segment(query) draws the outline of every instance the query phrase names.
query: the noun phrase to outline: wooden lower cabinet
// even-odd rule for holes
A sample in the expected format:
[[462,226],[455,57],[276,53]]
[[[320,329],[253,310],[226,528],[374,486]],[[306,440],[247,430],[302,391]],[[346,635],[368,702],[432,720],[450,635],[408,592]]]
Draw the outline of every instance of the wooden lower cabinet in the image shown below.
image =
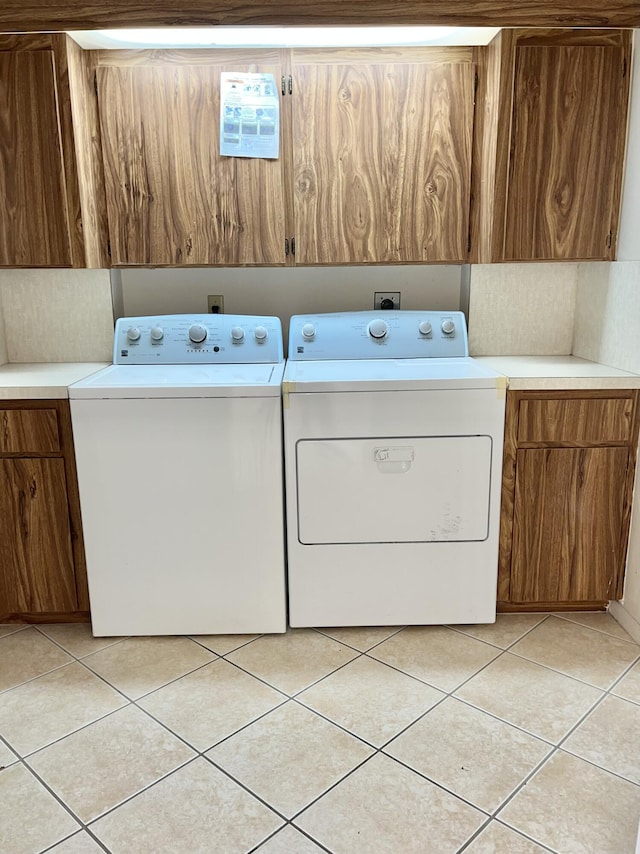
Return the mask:
[[0,401],[0,620],[53,621],[87,619],[89,607],[69,407],[67,400],[45,401]]
[[602,608],[609,600],[619,598],[622,594],[638,428],[636,391],[608,392],[508,392],[502,499],[498,610]]

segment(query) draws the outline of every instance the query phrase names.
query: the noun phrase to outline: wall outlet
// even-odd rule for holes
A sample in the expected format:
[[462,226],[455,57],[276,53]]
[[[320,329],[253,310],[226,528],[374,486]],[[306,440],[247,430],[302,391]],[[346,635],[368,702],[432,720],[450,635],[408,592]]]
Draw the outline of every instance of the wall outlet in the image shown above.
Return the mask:
[[208,312],[216,314],[224,313],[224,299],[223,295],[208,295],[207,299],[208,303]]
[[400,302],[401,292],[374,292],[374,310],[395,310],[400,309]]

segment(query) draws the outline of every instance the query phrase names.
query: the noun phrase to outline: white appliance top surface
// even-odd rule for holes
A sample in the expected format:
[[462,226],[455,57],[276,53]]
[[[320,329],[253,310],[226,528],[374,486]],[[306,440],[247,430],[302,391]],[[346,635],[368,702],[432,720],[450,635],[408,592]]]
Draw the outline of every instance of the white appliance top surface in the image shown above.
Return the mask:
[[212,314],[178,314],[119,318],[116,323],[114,338],[113,363],[125,365],[216,364],[276,363],[284,360],[281,323],[279,318],[270,316]]
[[288,359],[294,361],[321,360],[447,358],[469,356],[466,323],[463,313],[458,311],[410,311],[388,310],[377,311],[347,312],[293,316],[290,321]]
[[113,365],[69,387],[69,397],[73,399],[134,398],[220,397],[279,396],[284,366],[283,362],[276,364],[166,365]]
[[500,373],[482,365],[470,357],[449,358],[345,360],[332,360],[301,362],[288,361],[285,369],[284,382],[290,384],[286,388],[287,392],[402,390],[482,388],[505,388],[507,379]]

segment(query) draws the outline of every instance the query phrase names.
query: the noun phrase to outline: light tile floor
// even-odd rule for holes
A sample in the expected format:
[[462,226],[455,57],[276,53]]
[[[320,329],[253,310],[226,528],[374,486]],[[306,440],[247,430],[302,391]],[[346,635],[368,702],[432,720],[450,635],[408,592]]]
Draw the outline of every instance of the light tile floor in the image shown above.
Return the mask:
[[249,854],[360,854],[536,854],[633,854],[640,815],[640,649],[608,614],[501,615],[493,626],[293,630],[282,636],[95,639],[87,625],[0,626],[0,853],[5,854],[100,854]]

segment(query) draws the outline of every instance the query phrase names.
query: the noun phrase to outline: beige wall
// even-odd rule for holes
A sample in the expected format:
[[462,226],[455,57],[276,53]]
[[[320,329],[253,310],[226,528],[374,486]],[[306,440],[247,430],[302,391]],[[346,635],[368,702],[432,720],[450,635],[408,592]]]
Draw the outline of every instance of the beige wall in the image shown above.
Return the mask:
[[2,307],[1,294],[0,295],[0,365],[7,363],[7,355],[6,338],[4,318]]
[[469,343],[471,355],[571,355],[572,348],[578,265],[574,263],[546,263],[542,264],[499,264],[471,266],[469,294]]
[[113,341],[113,317],[109,271],[100,270],[24,269],[26,270],[0,270],[0,303],[4,319],[6,357],[3,361],[16,362],[71,362],[110,361]]

